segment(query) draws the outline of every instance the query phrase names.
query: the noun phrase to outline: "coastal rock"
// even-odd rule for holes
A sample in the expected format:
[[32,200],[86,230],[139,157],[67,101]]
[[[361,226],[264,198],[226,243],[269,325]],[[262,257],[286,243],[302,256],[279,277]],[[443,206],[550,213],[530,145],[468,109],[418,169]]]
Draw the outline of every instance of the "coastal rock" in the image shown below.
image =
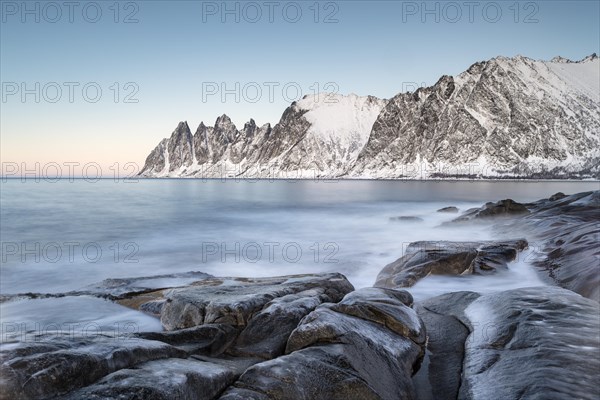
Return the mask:
[[237,339],[235,345],[229,352],[237,355],[254,356],[269,359],[273,358],[284,353],[288,337],[302,319],[305,316],[322,303],[339,301],[341,293],[330,297],[326,292],[326,288],[319,287],[293,294],[286,295],[275,299],[266,304],[264,308],[252,317]]
[[568,196],[561,192],[557,192],[557,193],[549,197],[548,201],[556,201]]
[[0,345],[0,399],[21,400],[47,398],[63,394],[90,384],[111,373],[143,362],[168,358],[187,357],[185,352],[162,342],[125,337],[113,337],[98,335],[75,337],[68,334],[62,335],[49,335],[38,337],[34,342],[9,343]]
[[286,350],[287,355],[255,365],[247,370],[236,383],[225,392],[221,399],[299,399],[303,398],[318,399],[394,399],[415,397],[411,376],[418,370],[425,346],[425,336],[422,323],[415,312],[409,306],[413,298],[406,292],[386,289],[370,288],[350,293],[338,304],[323,304],[306,316],[290,336]]
[[468,210],[459,217],[451,221],[452,223],[473,221],[476,220],[488,219],[498,217],[506,217],[531,213],[524,204],[518,203],[510,199],[505,200],[502,200],[495,203],[491,202],[486,203],[485,205],[478,209],[477,208]]
[[428,338],[426,351],[422,366],[418,373],[413,377],[414,385],[417,391],[417,398],[421,400],[457,399],[462,380],[462,367],[465,343],[472,329],[468,320],[464,314],[466,307],[479,297],[479,294],[470,292],[457,292],[443,295],[417,304],[413,307],[425,324]]
[[598,244],[600,239],[600,191],[594,191],[565,196],[559,193],[546,200],[541,200],[530,205],[531,214],[521,217],[509,224],[496,227],[500,234],[507,234],[511,232],[518,231],[528,235],[533,242],[534,256],[534,265],[553,283],[600,302],[600,271],[598,267],[600,258],[600,248]]
[[[486,399],[497,398],[507,399],[514,398],[561,399],[567,398],[596,399],[600,396],[600,388],[597,384],[597,377],[600,370],[600,317],[597,303],[565,289],[554,287],[538,287],[506,291],[480,297],[467,307],[466,314],[473,326],[472,331],[465,343],[464,378],[458,398]],[[521,370],[527,373],[514,373]]]
[[337,302],[354,289],[344,276],[339,274],[324,274],[320,275],[305,275],[250,279],[238,278],[227,278],[202,281],[194,285],[165,292],[166,301],[161,312],[161,322],[166,329],[173,330],[207,324],[227,325],[235,329],[239,334],[232,346],[227,346],[227,352],[232,355],[270,359],[283,354],[289,336],[301,319],[322,303]]
[[440,275],[485,274],[493,273],[498,269],[506,269],[508,263],[516,258],[518,252],[526,248],[528,243],[523,239],[509,241],[455,242],[440,241],[436,242],[413,242],[407,248],[404,256],[386,266],[378,275],[375,286],[379,287],[396,288],[410,287],[419,280],[431,274]]
[[390,221],[409,222],[420,222],[424,221],[422,218],[414,216],[399,216],[397,217],[392,217],[391,216]]
[[452,398],[482,400],[496,398],[523,398],[556,399],[568,398],[595,399],[600,393],[595,381],[600,367],[600,361],[596,356],[600,350],[600,317],[597,303],[565,289],[554,287],[536,287],[504,291],[485,295],[469,292],[449,293],[414,305],[425,324],[429,340],[423,367],[414,378],[421,399]]
[[449,207],[444,207],[440,209],[437,210],[437,212],[446,213],[458,213],[459,209],[457,207],[451,206],[447,206]]
[[239,331],[230,325],[222,324],[208,324],[174,331],[150,332],[142,332],[135,335],[143,339],[160,341],[166,343],[183,350],[191,354],[199,354],[211,356],[217,356],[222,354],[230,347],[237,337]]
[[65,400],[77,400],[82,399],[95,400],[120,399],[169,400],[173,399],[208,400],[216,398],[225,388],[236,380],[255,361],[242,359],[232,360],[192,358],[188,359],[168,359],[148,362],[130,369],[122,369],[103,378],[98,382],[92,385],[76,391],[63,398]]
[[212,276],[203,272],[191,271],[189,272],[138,277],[106,279],[99,283],[87,286],[83,288],[78,292],[82,294],[88,294],[117,299],[123,299],[138,294],[155,291],[162,289],[188,285],[194,282],[212,278]]
[[[316,298],[320,301],[339,301],[347,293],[354,289],[344,276],[340,274],[300,275],[269,278],[220,278],[210,279],[182,288],[171,289],[164,293],[166,300],[161,313],[161,321],[166,330],[172,330],[186,328],[204,324],[221,323],[243,328],[247,326],[250,318],[272,305],[272,301],[279,298],[304,292],[304,296]],[[291,302],[293,309],[292,313],[296,313],[298,304]],[[310,291],[317,288],[323,291]]]
[[[71,296],[92,296],[116,301],[131,308],[140,309],[151,314],[159,314],[161,306],[162,289],[184,286],[212,277],[211,275],[202,272],[190,271],[190,272],[126,278],[110,278],[97,283],[85,286],[78,290],[60,293],[27,293],[0,295],[0,303],[20,299],[33,299],[56,298]],[[155,301],[155,304],[148,304],[142,307],[145,303]]]

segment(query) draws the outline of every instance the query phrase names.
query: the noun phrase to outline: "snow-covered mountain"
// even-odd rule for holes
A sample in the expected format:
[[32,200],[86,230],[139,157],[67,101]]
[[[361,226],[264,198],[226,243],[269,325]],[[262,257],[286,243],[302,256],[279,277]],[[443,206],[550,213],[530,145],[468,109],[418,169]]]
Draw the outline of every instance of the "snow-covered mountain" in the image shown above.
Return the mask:
[[433,86],[399,94],[387,101],[371,97],[347,96],[324,94],[305,97],[286,109],[279,122],[273,128],[268,124],[258,127],[252,119],[239,131],[226,115],[219,117],[213,128],[201,124],[193,136],[186,122],[181,122],[169,139],[162,140],[148,157],[141,175],[151,177],[260,177],[301,178],[325,177],[370,178],[505,177],[534,177],[549,178],[572,177],[600,177],[600,61],[595,54],[577,62],[557,57],[550,61],[537,61],[521,56],[511,58],[499,57],[472,65],[468,70],[454,77],[445,75]]
[[279,122],[272,128],[269,123],[258,128],[252,119],[239,131],[227,115],[219,117],[212,128],[201,123],[193,136],[187,122],[181,122],[169,138],[161,141],[148,157],[140,175],[150,177],[228,177],[245,176],[249,177],[310,178],[317,176],[341,176],[355,162],[368,140],[372,126],[387,101],[370,96],[318,94],[304,97],[286,109]]

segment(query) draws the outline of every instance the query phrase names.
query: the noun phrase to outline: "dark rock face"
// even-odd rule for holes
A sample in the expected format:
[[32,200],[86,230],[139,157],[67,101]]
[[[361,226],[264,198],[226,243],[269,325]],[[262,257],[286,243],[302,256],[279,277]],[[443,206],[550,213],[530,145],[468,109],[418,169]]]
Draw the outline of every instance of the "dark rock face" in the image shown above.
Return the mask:
[[213,356],[218,356],[224,353],[233,343],[239,333],[237,329],[229,325],[221,324],[208,324],[195,327],[173,331],[153,332],[144,332],[136,334],[136,337],[163,342],[171,345],[189,353]]
[[289,276],[276,278],[246,279],[233,278],[206,280],[185,288],[169,290],[165,293],[166,301],[161,313],[161,321],[166,329],[171,330],[206,324],[225,324],[236,328],[240,333],[234,345],[229,349],[229,353],[240,356],[251,356],[269,359],[283,354],[289,336],[301,319],[322,303],[339,301],[354,288],[341,274],[325,274],[320,275]]
[[145,165],[140,172],[140,175],[147,176],[154,176],[158,174],[165,169],[166,162],[165,157],[167,153],[167,147],[169,143],[169,139],[165,138],[156,146],[148,156],[145,161]]
[[[551,287],[514,290],[483,296],[472,303],[466,310],[467,316],[475,327],[465,345],[464,378],[460,397],[478,399],[501,398],[520,398],[559,399],[566,398],[597,399],[600,394],[600,389],[597,384],[597,377],[600,370],[600,360],[597,356],[600,351],[600,323],[597,303],[564,289]],[[526,366],[527,374],[514,373]]]
[[[344,276],[338,274],[302,275],[260,279],[228,278],[208,278],[206,274],[188,273],[175,276],[107,280],[97,285],[90,286],[85,292],[108,297],[132,308],[149,309],[160,316],[171,331],[138,333],[133,335],[109,337],[97,335],[81,338],[64,335],[44,337],[33,343],[2,344],[2,371],[1,392],[6,399],[30,399],[64,395],[71,399],[80,398],[100,399],[117,398],[169,399],[173,398],[208,399],[218,395],[251,365],[261,360],[273,358],[284,353],[289,336],[303,318],[322,303],[339,301],[354,289]],[[180,284],[199,277],[191,285],[165,290],[157,289],[168,283]]]
[[107,279],[97,284],[87,286],[78,292],[82,294],[98,295],[115,299],[121,299],[129,297],[135,294],[149,292],[162,289],[185,285],[212,277],[211,275],[201,272],[190,271],[192,272],[157,275],[149,277],[123,278],[119,278]]
[[518,203],[510,199],[502,200],[495,203],[487,203],[479,209],[472,209],[467,211],[462,215],[452,221],[452,223],[488,219],[496,217],[505,217],[526,214],[530,212],[524,204]]
[[180,399],[209,400],[217,397],[225,388],[236,380],[254,361],[241,359],[229,360],[189,358],[191,359],[169,359],[147,362],[133,368],[120,370],[105,377],[95,384],[74,392],[63,398],[67,400],[87,399],[92,400],[117,399],[163,400]]
[[132,308],[141,309],[151,314],[159,315],[163,300],[161,289],[171,288],[188,285],[206,279],[213,277],[203,272],[189,271],[191,272],[158,275],[147,277],[117,278],[107,279],[99,283],[86,286],[79,290],[62,293],[27,293],[7,295],[0,295],[0,302],[8,301],[14,299],[21,299],[28,298],[33,299],[63,297],[68,296],[92,296],[116,301]]
[[[246,327],[251,317],[272,305],[275,299],[304,292],[303,296],[316,298],[316,302],[327,301],[338,301],[347,293],[353,290],[352,286],[342,274],[324,274],[321,275],[287,276],[272,278],[218,278],[202,281],[184,288],[170,290],[165,292],[166,303],[163,307],[161,315],[161,321],[166,330],[181,329],[204,324],[217,323],[223,323],[238,327]],[[292,303],[293,308],[299,307],[298,303]],[[316,291],[310,291],[317,288],[324,289]],[[293,300],[287,297],[284,302]]]
[[555,287],[538,287],[505,291],[481,296],[471,292],[461,292],[442,295],[414,306],[425,323],[429,338],[428,349],[422,368],[414,378],[420,397],[424,399],[450,398],[469,399],[514,399],[518,398],[555,399],[571,398],[594,399],[600,395],[600,390],[595,382],[600,366],[597,355],[600,350],[600,323],[597,303],[564,289]]
[[68,335],[60,338],[52,334],[50,338],[40,337],[38,341],[3,345],[0,354],[1,365],[0,370],[0,398],[13,400],[46,398],[62,394],[90,384],[110,373],[148,361],[177,357],[185,357],[186,352],[161,342],[133,338],[100,336],[78,337],[74,338]]
[[171,136],[168,146],[168,155],[169,171],[175,171],[192,162],[193,158],[192,149],[192,134],[187,122],[181,122]]
[[568,196],[561,192],[557,192],[557,193],[551,196],[548,200],[551,201],[556,201]]
[[443,295],[414,305],[415,310],[424,322],[428,336],[427,348],[422,367],[413,378],[419,400],[454,399],[458,398],[459,391],[462,381],[462,367],[464,356],[465,343],[471,331],[470,321],[463,315],[466,307],[479,297],[479,294],[470,292],[460,292]]
[[254,366],[248,369],[236,383],[224,393],[221,399],[298,399],[302,398],[319,399],[383,399],[414,398],[414,389],[410,376],[417,371],[424,351],[425,339],[422,322],[411,308],[412,298],[407,292],[372,288],[359,290],[347,295],[339,304],[323,304],[305,317],[289,338],[286,350],[287,355]]
[[563,287],[600,302],[600,271],[598,266],[600,255],[600,191],[595,191],[566,196],[558,193],[547,200],[541,200],[530,205],[531,213],[506,226],[498,227],[500,233],[507,234],[518,230],[530,236],[535,242],[532,247],[538,256],[535,264],[550,280]]
[[437,211],[437,212],[446,213],[458,213],[459,209],[457,207],[451,206],[447,206],[449,207],[444,207],[438,210]]
[[264,308],[252,317],[245,328],[240,334],[233,349],[229,352],[239,355],[254,356],[269,359],[273,358],[284,353],[286,344],[289,336],[299,323],[301,319],[322,303],[339,301],[342,293],[331,296],[326,293],[326,288],[320,287],[299,292],[299,293],[286,295],[275,299],[266,304]]
[[528,243],[523,239],[509,241],[495,242],[491,241],[477,242],[418,242],[412,243],[407,247],[405,255],[392,263],[387,265],[378,275],[375,286],[379,287],[396,288],[410,287],[419,280],[431,274],[438,275],[485,274],[492,273],[498,269],[505,269],[508,263],[516,258],[518,252],[526,248]]

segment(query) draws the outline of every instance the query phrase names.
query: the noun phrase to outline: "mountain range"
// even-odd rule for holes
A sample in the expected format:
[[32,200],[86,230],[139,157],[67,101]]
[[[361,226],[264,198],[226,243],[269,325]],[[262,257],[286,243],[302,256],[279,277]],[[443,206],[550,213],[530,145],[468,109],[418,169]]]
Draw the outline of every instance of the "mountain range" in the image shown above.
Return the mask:
[[476,63],[458,76],[442,76],[433,86],[399,94],[388,100],[369,96],[329,94],[324,93],[306,96],[288,106],[277,124],[258,125],[252,119],[239,130],[227,115],[221,115],[211,127],[201,123],[193,134],[187,122],[180,122],[169,138],[163,139],[147,158],[140,175],[144,177],[261,178],[305,179],[320,178],[411,179],[478,178],[600,179],[600,61],[595,53],[579,61],[556,57],[549,61],[538,61],[523,56],[499,57]]

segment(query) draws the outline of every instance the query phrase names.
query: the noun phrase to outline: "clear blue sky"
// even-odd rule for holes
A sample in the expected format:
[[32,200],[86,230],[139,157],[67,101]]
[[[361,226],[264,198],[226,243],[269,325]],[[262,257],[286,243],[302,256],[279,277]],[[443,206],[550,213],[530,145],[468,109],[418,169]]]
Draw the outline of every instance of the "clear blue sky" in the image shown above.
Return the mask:
[[[239,127],[252,116],[258,123],[276,123],[298,87],[304,95],[318,89],[388,98],[417,84],[433,84],[442,74],[459,74],[473,63],[499,55],[512,56],[520,54],[537,59],[549,59],[557,55],[577,60],[600,50],[599,1],[478,2],[469,9],[465,1],[445,2],[424,2],[367,1],[309,2],[227,2],[228,15],[222,2],[178,1],[152,1],[120,2],[115,9],[114,1],[80,2],[71,11],[59,1],[61,16],[54,6],[28,1],[29,15],[20,2],[2,2],[1,45],[1,78],[3,86],[1,129],[1,161],[32,162],[96,161],[102,165],[129,161],[142,164],[148,152],[182,120],[188,120],[193,131],[201,121],[212,125],[219,114],[227,113]],[[237,82],[248,90],[240,93],[239,103],[231,93],[222,102],[221,85],[234,90]],[[40,102],[36,104],[34,93],[21,98],[22,83],[35,91],[35,83],[40,82]],[[102,89],[102,97],[94,104],[95,88],[88,89],[86,100],[81,88],[90,81]],[[136,91],[137,103],[124,103],[124,95]],[[75,82],[72,104],[66,82]],[[52,81],[61,86],[62,94],[55,103],[57,91]],[[119,82],[119,98],[115,104],[115,82]],[[272,82],[274,98],[269,98],[269,86],[264,82]],[[218,87],[218,93],[210,96],[205,90]],[[263,94],[256,99],[256,82]],[[103,13],[96,18],[97,4]],[[285,95],[282,89],[287,83],[289,89]],[[298,5],[303,14],[296,18]]]

